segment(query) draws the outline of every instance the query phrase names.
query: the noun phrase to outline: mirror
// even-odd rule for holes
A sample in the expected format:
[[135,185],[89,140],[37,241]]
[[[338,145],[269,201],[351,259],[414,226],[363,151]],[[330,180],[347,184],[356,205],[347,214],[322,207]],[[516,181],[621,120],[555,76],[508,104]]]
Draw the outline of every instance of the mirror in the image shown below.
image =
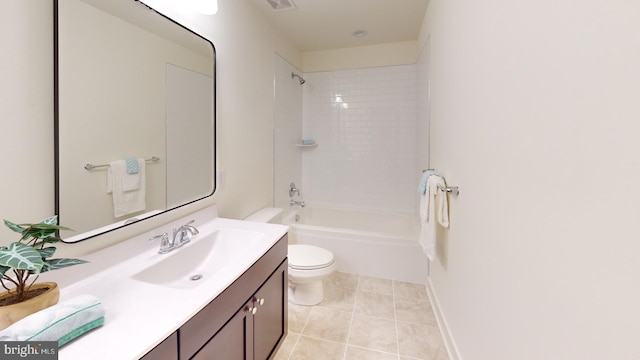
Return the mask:
[[55,66],[56,210],[61,224],[75,231],[60,233],[65,242],[77,242],[213,195],[215,187],[215,50],[211,42],[136,0],[56,0],[54,5],[55,25]]

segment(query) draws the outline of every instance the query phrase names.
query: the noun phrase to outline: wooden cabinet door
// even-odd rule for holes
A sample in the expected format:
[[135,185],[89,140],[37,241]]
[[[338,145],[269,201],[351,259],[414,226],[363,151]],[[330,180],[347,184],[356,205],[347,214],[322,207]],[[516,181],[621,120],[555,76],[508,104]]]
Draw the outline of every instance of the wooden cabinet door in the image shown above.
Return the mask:
[[257,310],[254,316],[253,322],[254,342],[254,359],[259,360],[265,360],[273,357],[280,341],[287,334],[287,288],[288,284],[287,273],[287,263],[285,260],[277,269],[265,283],[260,288],[256,293],[253,299],[255,306]]
[[205,346],[196,353],[191,359],[198,360],[253,360],[253,319],[252,310],[253,302],[251,301],[246,304],[207,342]]

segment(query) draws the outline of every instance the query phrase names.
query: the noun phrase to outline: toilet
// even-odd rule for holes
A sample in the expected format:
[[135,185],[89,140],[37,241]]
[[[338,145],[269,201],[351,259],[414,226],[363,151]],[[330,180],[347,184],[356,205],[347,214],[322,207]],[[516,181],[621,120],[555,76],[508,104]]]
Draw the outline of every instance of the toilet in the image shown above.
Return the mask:
[[[323,280],[334,272],[337,268],[334,256],[330,251],[316,246],[304,244],[293,244],[288,246],[288,273],[289,301],[295,304],[309,306],[319,304],[324,299],[323,284]],[[282,208],[264,208],[247,217],[243,220],[268,223],[281,223]]]
[[329,276],[336,270],[337,266],[333,254],[328,250],[312,245],[297,244],[288,246],[288,258],[289,298],[294,304],[303,305],[315,305],[321,303],[324,297],[323,286],[323,279]]

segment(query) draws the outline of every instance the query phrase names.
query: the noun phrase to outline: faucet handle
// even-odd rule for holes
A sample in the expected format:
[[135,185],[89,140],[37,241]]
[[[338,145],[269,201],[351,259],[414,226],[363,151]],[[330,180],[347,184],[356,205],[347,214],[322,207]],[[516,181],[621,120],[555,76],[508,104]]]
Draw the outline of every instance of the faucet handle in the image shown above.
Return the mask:
[[162,239],[162,242],[164,242],[166,238],[167,242],[169,240],[168,235],[165,231],[165,233],[158,235],[153,236],[147,240],[149,241],[153,241],[157,239]]
[[292,198],[296,192],[299,197],[300,195],[300,189],[296,188],[296,187],[295,183],[291,182],[290,185],[289,192],[289,196]]
[[164,232],[163,234],[157,235],[150,238],[149,237],[149,241],[152,241],[160,238],[161,239],[160,248],[158,252],[158,253],[163,254],[171,250],[173,246],[173,245],[168,235],[168,233]]

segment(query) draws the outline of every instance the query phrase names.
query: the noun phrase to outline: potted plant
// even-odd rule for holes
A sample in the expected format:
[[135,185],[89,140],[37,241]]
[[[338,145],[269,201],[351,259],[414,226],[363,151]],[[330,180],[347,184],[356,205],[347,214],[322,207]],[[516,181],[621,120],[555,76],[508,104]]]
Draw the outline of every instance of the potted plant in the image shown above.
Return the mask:
[[[6,291],[0,294],[0,330],[29,315],[57,303],[59,296],[59,290],[55,282],[35,283],[40,273],[59,269],[87,262],[79,259],[51,258],[57,249],[49,245],[62,240],[54,235],[59,230],[71,230],[57,224],[57,216],[53,216],[35,224],[16,224],[4,219],[4,224],[10,229],[21,234],[21,238],[5,247],[0,247],[0,282]],[[31,276],[35,277],[30,281]]]

